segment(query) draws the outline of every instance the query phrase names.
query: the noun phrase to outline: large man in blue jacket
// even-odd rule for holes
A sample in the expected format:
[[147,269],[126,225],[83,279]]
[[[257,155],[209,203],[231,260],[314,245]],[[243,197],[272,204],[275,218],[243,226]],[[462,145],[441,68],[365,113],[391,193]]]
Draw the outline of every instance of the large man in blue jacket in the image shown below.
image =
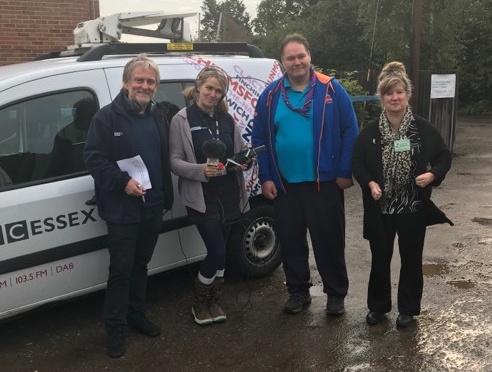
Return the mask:
[[[107,355],[116,359],[125,353],[127,325],[150,337],[154,337],[160,334],[160,328],[145,317],[144,305],[147,279],[147,266],[152,256],[162,225],[164,209],[171,209],[173,201],[173,191],[168,152],[168,133],[167,122],[163,114],[154,104],[152,100],[159,82],[159,70],[154,61],[144,56],[137,56],[127,63],[123,72],[123,88],[113,102],[100,110],[94,117],[90,126],[84,151],[84,161],[95,181],[95,188],[99,215],[107,222],[110,262],[104,309],[104,319],[107,332]],[[121,169],[117,161],[134,158],[138,155],[142,159],[149,176],[151,188],[145,189],[142,180],[148,180],[143,171],[143,177],[131,176],[129,172]]]
[[252,137],[253,147],[266,145],[268,151],[258,155],[260,181],[263,195],[273,201],[276,215],[278,237],[282,248],[282,258],[289,298],[284,307],[287,313],[297,313],[312,302],[308,288],[312,287],[308,258],[307,230],[310,235],[317,267],[323,282],[323,291],[328,294],[326,312],[331,315],[339,315],[345,312],[344,301],[348,288],[348,280],[345,259],[345,223],[343,190],[352,186],[351,156],[358,131],[358,125],[350,98],[339,82],[328,76],[315,72],[312,67],[308,41],[300,34],[287,35],[281,44],[281,61],[286,74],[268,86],[260,96],[256,108]]

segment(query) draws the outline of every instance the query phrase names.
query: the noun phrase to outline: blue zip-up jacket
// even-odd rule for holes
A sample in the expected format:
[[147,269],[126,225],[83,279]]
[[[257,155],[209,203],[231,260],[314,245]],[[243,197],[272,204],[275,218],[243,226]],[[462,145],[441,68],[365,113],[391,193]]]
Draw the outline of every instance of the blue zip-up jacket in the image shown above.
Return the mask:
[[[351,158],[354,146],[359,130],[354,108],[349,96],[340,83],[335,79],[315,71],[316,79],[313,101],[313,130],[315,149],[315,158],[316,182],[332,181],[338,178],[352,178]],[[252,134],[252,146],[255,148],[262,145],[266,146],[268,151],[258,154],[259,174],[260,184],[269,181],[273,181],[278,189],[285,192],[277,162],[277,155],[275,151],[275,143],[276,129],[274,123],[275,114],[278,102],[281,97],[280,88],[284,78],[280,78],[267,86],[260,96],[256,106]]]
[[[127,172],[121,171],[116,162],[122,159],[131,158],[138,155],[133,132],[139,128],[132,122],[129,111],[137,111],[126,98],[122,89],[112,103],[102,108],[93,118],[88,133],[87,140],[84,150],[84,161],[95,182],[95,188],[98,212],[103,220],[113,223],[138,223],[140,219],[140,198],[127,195],[124,189],[131,178]],[[152,112],[161,140],[161,158],[164,193],[163,207],[167,210],[171,210],[174,198],[168,151],[169,152],[167,119],[157,106]]]

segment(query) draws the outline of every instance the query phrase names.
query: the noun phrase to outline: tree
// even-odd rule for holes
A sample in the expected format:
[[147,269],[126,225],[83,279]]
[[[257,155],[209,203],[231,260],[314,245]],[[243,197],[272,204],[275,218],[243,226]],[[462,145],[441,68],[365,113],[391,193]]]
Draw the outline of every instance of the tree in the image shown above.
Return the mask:
[[421,69],[456,69],[462,50],[462,45],[459,40],[460,29],[464,18],[464,10],[466,6],[466,2],[451,0],[428,0],[424,2],[422,17],[422,27],[421,62],[420,60]]
[[[371,48],[368,64],[373,81],[385,63],[394,60],[403,61],[409,70],[412,66],[411,44],[412,18],[412,1],[404,0],[373,0],[367,3],[361,2],[358,21],[362,28],[362,37]],[[461,46],[457,41],[458,30],[463,18],[463,9],[465,2],[452,0],[426,0],[424,4],[421,17],[422,23],[420,53],[420,70],[439,69],[455,69],[460,54]]]
[[459,64],[461,74],[459,79],[460,93],[460,102],[467,104],[477,103],[480,101],[491,109],[492,105],[492,44],[491,40],[492,30],[492,25],[490,21],[492,18],[492,0],[470,0],[463,17],[459,40],[463,48],[463,50]]
[[369,45],[360,35],[364,32],[363,28],[357,21],[357,16],[361,1],[359,0],[331,0],[329,1],[321,1],[312,9],[310,18],[306,23],[306,35],[309,39],[311,44],[311,52],[313,61],[323,67],[343,71],[348,71],[366,69],[370,50]]
[[[404,63],[410,71],[413,64],[411,60],[412,12],[413,1],[405,0],[324,0],[320,1],[302,0],[264,0],[259,4],[257,17],[252,23],[255,33],[253,40],[264,52],[266,56],[276,58],[280,57],[279,44],[286,35],[295,32],[301,33],[309,40],[313,63],[325,69],[335,69],[339,71],[361,71],[373,81],[385,63],[395,59]],[[420,57],[420,70],[459,70],[458,81],[460,102],[469,103],[480,100],[486,104],[492,106],[492,6],[492,0],[427,0],[423,2]],[[373,93],[375,85],[363,85],[366,89]]]
[[316,4],[319,0],[262,0],[258,6],[257,11],[257,17],[252,21],[253,29],[257,35],[265,36],[270,32],[282,27],[286,23],[307,17],[312,6]]
[[404,0],[372,0],[370,1],[361,1],[358,16],[358,22],[362,28],[361,39],[370,47],[368,63],[368,67],[379,71],[385,63],[392,60],[400,60],[408,66],[410,65],[410,53],[412,1]]
[[[305,1],[295,3],[291,2],[291,8],[286,8],[279,12],[277,3],[268,8],[273,3],[263,1],[258,8],[258,16],[263,17],[260,22],[255,18],[255,31],[260,30],[258,24],[264,27],[266,35],[259,35],[254,41],[260,44],[266,55],[278,58],[279,54],[278,46],[284,36],[295,31],[302,34],[309,40],[313,63],[323,68],[334,68],[338,70],[345,70],[356,69],[367,66],[360,62],[367,60],[369,49],[361,39],[360,35],[363,30],[361,26],[357,24],[357,16],[360,0],[326,0],[324,1]],[[281,4],[281,0],[274,0]]]
[[[251,35],[250,16],[246,11],[243,0],[226,0],[218,4],[217,0],[204,0],[201,8],[203,13],[201,23],[202,27],[201,32],[201,39],[205,41],[241,41],[239,40],[234,40],[237,32],[238,38],[244,38],[244,34]],[[224,37],[224,25],[227,21],[229,25],[228,33]],[[219,20],[221,23],[219,29]]]

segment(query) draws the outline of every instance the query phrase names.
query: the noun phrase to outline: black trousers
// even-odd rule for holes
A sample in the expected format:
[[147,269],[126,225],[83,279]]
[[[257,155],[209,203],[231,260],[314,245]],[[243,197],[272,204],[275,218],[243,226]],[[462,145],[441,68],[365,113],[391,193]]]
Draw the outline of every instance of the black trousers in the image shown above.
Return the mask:
[[391,294],[391,263],[396,235],[398,234],[398,244],[401,261],[401,266],[399,278],[397,302],[399,313],[410,315],[420,315],[423,284],[422,257],[426,230],[425,219],[422,211],[415,213],[399,214],[382,216],[384,229],[384,233],[370,240],[370,245],[372,256],[372,261],[369,281],[367,302],[369,310],[384,313],[388,312],[392,309]]
[[144,306],[147,282],[147,266],[152,257],[162,224],[163,216],[163,210],[160,206],[156,208],[142,208],[142,221],[137,224],[123,224],[107,223],[108,231],[108,246],[110,257],[109,273],[108,277],[104,308],[104,319],[107,326],[123,326],[127,324],[127,317],[136,314],[143,314],[145,310]]
[[318,191],[316,182],[304,182],[300,183],[286,183],[286,193],[279,194],[274,200],[278,236],[282,250],[283,267],[286,278],[288,293],[307,292],[312,284],[310,280],[309,255],[309,249],[307,241],[307,231],[309,231],[317,268],[323,283],[323,291],[329,295],[345,297],[348,290],[348,279],[345,261],[345,224],[343,191],[339,189],[335,182],[322,182]]

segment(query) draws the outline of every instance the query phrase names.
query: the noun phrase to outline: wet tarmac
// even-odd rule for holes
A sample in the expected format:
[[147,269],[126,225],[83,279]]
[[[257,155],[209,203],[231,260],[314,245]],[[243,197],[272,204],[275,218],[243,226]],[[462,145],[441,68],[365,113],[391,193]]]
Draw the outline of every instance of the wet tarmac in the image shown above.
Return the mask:
[[[492,119],[461,122],[457,127],[453,168],[441,187],[435,189],[433,199],[455,223],[454,227],[439,225],[428,228],[424,258],[425,281],[422,313],[413,325],[405,329],[397,329],[395,325],[397,310],[392,310],[381,324],[369,326],[365,323],[367,282],[370,263],[368,243],[361,238],[362,211],[359,187],[349,189],[346,196],[347,234],[347,260],[350,282],[349,294],[346,299],[346,314],[338,317],[327,316],[324,310],[326,302],[314,264],[312,266],[313,302],[306,310],[294,316],[282,313],[286,295],[281,268],[269,277],[251,281],[230,278],[224,289],[223,306],[229,315],[227,323],[208,326],[195,326],[190,313],[191,291],[197,266],[175,270],[150,278],[148,297],[148,312],[150,317],[162,326],[162,335],[152,340],[131,331],[129,337],[126,356],[115,361],[106,357],[104,347],[105,336],[101,318],[103,296],[101,292],[73,301],[41,309],[0,324],[0,372],[113,371],[268,372],[272,371],[381,372],[426,372],[441,371],[492,372],[492,155]],[[399,265],[396,251],[392,271],[395,304]]]

